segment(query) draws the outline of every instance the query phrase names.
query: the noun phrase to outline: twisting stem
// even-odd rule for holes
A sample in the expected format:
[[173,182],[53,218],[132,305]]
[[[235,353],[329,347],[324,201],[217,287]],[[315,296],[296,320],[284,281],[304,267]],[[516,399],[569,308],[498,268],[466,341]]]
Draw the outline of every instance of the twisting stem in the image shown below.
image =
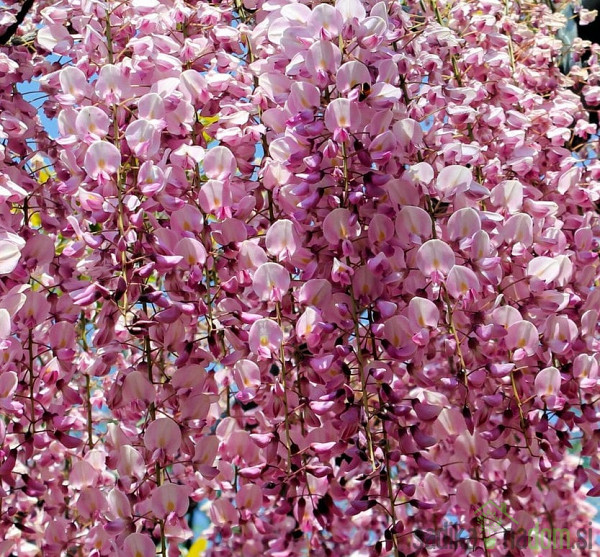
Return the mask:
[[[516,71],[514,49],[511,33],[507,33],[508,43],[508,49],[513,77]],[[509,0],[504,0],[504,13],[505,17],[509,17],[510,11]],[[551,8],[552,10],[552,5]]]
[[461,368],[461,373],[463,377],[463,383],[468,393],[469,388],[468,384],[467,369],[463,354],[462,352],[460,340],[458,336],[458,332],[454,323],[452,303],[449,297],[445,284],[442,284],[443,297],[445,302],[448,320],[448,327],[455,340],[456,346],[456,351]]
[[390,527],[394,549],[394,557],[400,557],[400,556],[396,534],[397,517],[396,513],[395,498],[393,491],[389,453],[389,442],[385,422],[383,422],[382,425],[384,444],[384,453],[386,472],[386,481],[389,501],[390,503],[390,515],[392,523]]
[[[285,350],[282,342],[280,349],[281,377],[283,389],[284,419],[284,424],[286,440],[287,454],[288,454],[287,469],[288,475],[291,471],[292,457],[292,443],[290,434],[289,415],[289,409],[287,391],[287,375],[285,357]],[[282,326],[282,320],[281,305],[278,300],[276,303],[276,319],[281,329]]]
[[349,195],[349,180],[348,163],[348,159],[346,145],[345,141],[342,141],[341,149],[342,153],[343,172],[344,180],[344,191],[342,199],[342,204],[343,206],[347,203]]
[[[373,472],[376,468],[372,433],[370,427],[370,418],[367,388],[367,380],[364,370],[364,363],[362,355],[360,341],[359,318],[357,306],[352,286],[350,286],[351,299],[352,303],[352,314],[354,326],[354,334],[356,341],[356,356],[359,368],[359,374],[361,382],[362,400],[363,410],[365,414],[365,433],[369,455],[369,459],[371,463]],[[349,195],[349,182],[348,159],[345,141],[342,141],[342,151],[344,190],[342,200],[342,206],[345,206],[348,201]],[[348,258],[347,263],[350,267],[350,262]]]
[[364,363],[360,341],[359,319],[355,297],[352,287],[350,288],[352,307],[352,314],[354,325],[354,334],[356,341],[356,356],[358,364],[361,383],[363,412],[365,413],[365,433],[370,461],[372,466],[372,470],[376,471],[376,466],[373,443],[373,438],[370,426],[370,417],[367,388],[367,379],[364,368]]
[[[535,456],[532,450],[529,439],[527,433],[527,426],[524,412],[523,411],[523,403],[518,392],[518,390],[514,373],[515,370],[511,370],[510,373],[511,385],[514,397],[517,404],[520,420],[520,427],[523,434],[526,446],[531,456]],[[512,350],[509,355],[512,360]]]
[[[485,521],[482,516],[481,524],[482,538],[484,552],[486,557],[490,556],[489,555],[488,548],[486,544],[486,542],[488,538],[486,530]],[[479,470],[477,468],[475,475],[477,481],[481,481],[480,480]]]
[[29,392],[30,401],[31,423],[30,421],[32,435],[35,435],[35,384],[34,365],[33,342],[33,334],[30,328],[28,335],[28,348],[29,362],[30,394]]
[[86,391],[87,413],[87,424],[88,446],[91,451],[94,445],[93,441],[92,414],[91,389],[91,382],[89,374],[86,374],[85,378],[86,384]]
[[[123,184],[121,168],[117,168],[116,182],[118,201],[118,205],[117,224],[120,238],[125,242],[126,234],[124,223],[123,192]],[[126,248],[120,253],[121,265],[121,275],[125,284],[125,290],[122,297],[122,311],[125,319],[128,307],[127,280],[127,261]],[[107,43],[107,52],[109,64],[113,64],[114,60],[112,33],[111,23],[110,22],[111,10],[108,8],[106,17],[105,32]],[[119,130],[117,110],[117,105],[113,103],[112,107],[113,143],[116,148],[120,150]]]
[[[153,385],[153,364],[151,344],[149,335],[145,333],[144,340],[144,356],[147,366],[148,379]],[[164,529],[164,520],[159,520],[161,536],[160,544],[162,557],[166,557],[166,541]],[[156,486],[159,487],[162,485],[162,471],[159,463],[157,461],[154,466]],[[156,406],[154,402],[151,402],[149,406],[149,415],[152,421],[156,419]],[[147,315],[147,303],[143,301],[142,305],[144,313]]]

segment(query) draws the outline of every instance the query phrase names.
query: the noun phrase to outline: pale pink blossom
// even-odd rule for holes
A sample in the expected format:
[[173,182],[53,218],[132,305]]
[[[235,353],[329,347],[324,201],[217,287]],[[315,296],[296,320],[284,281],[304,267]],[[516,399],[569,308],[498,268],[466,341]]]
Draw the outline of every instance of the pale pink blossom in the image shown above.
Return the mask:
[[114,174],[118,171],[121,164],[121,155],[118,149],[111,143],[104,141],[95,141],[88,148],[85,156],[84,167],[90,178],[99,182],[104,183],[110,180]]

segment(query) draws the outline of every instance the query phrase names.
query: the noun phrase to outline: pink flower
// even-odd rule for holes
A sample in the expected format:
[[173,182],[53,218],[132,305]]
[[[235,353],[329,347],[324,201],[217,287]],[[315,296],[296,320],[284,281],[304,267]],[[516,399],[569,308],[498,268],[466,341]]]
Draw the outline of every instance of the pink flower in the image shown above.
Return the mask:
[[336,0],[335,4],[336,10],[340,13],[342,17],[345,22],[351,20],[362,21],[366,15],[365,9],[362,3],[358,0]]
[[93,518],[96,519],[100,513],[106,510],[108,506],[107,502],[101,490],[96,488],[86,488],[81,493],[77,501],[76,506],[78,512],[84,519],[89,520]]
[[79,102],[89,95],[89,85],[83,71],[76,67],[72,66],[67,66],[60,71],[59,78],[60,84],[64,95],[62,98],[64,104],[74,104]]
[[553,315],[547,320],[545,335],[547,344],[550,350],[555,354],[563,354],[567,352],[577,338],[579,333],[576,323],[570,319],[565,315]]
[[174,253],[183,257],[182,262],[185,265],[191,267],[195,265],[204,265],[207,255],[204,246],[197,240],[193,238],[182,238],[177,244],[174,249]]
[[[317,40],[310,46],[306,55],[306,65],[308,70],[314,79],[317,86],[323,86],[329,82],[330,76],[334,76],[341,61],[341,53],[338,46],[329,41],[321,40]],[[341,113],[345,111],[343,104],[338,106],[336,111]],[[334,124],[336,119],[333,111],[330,111]],[[331,132],[335,130],[328,127]]]
[[147,375],[139,371],[134,371],[126,375],[123,383],[122,394],[122,398],[123,404],[128,404],[132,402],[143,402],[147,404],[154,402],[156,396],[155,389],[151,382],[148,379]]
[[534,258],[530,261],[527,267],[527,274],[532,277],[539,279],[547,283],[554,281],[558,276],[560,272],[560,262],[554,258],[543,256]]
[[328,106],[325,112],[325,124],[328,130],[334,134],[334,141],[345,141],[348,136],[347,132],[355,129],[358,123],[359,114],[351,101],[343,98],[339,98],[332,101]]
[[519,320],[508,327],[508,331],[505,340],[507,348],[511,350],[515,350],[514,357],[515,361],[519,360],[527,356],[532,356],[537,350],[539,346],[539,332],[531,322],[523,320]]
[[9,337],[11,332],[11,317],[9,312],[4,308],[0,308],[0,341],[5,339]]
[[324,279],[311,279],[303,284],[300,290],[298,300],[300,304],[311,305],[317,307],[322,307],[330,300],[332,291],[332,286],[330,282]]
[[281,301],[283,296],[286,294],[290,286],[290,278],[289,273],[284,267],[279,264],[271,262],[267,262],[262,264],[254,273],[253,282],[253,289],[261,301]]
[[381,244],[390,240],[394,236],[395,229],[393,221],[385,215],[377,214],[373,218],[369,226],[368,233],[369,240],[374,244]]
[[564,399],[561,395],[561,376],[559,370],[554,367],[548,367],[541,370],[536,376],[534,385],[536,396],[540,398],[549,409],[561,409],[564,405]]
[[0,232],[0,275],[6,275],[12,273],[18,264],[21,257],[21,250],[25,247],[25,242],[19,237],[13,233]]
[[282,219],[276,221],[268,230],[266,236],[266,247],[269,254],[281,260],[285,260],[291,258],[297,250],[300,244],[300,239],[294,228],[294,224],[288,219]]
[[235,174],[236,168],[236,163],[235,158],[228,148],[222,146],[218,146],[208,150],[204,158],[203,163],[204,170],[206,174],[210,179],[221,180],[226,180]]
[[458,505],[462,508],[466,510],[476,507],[480,507],[488,502],[489,494],[487,489],[481,482],[467,478],[462,481],[459,485],[456,492],[456,500]]
[[164,189],[166,182],[163,169],[151,161],[144,161],[140,167],[137,178],[138,180],[138,185],[142,193],[147,196],[152,196],[158,193]]
[[247,484],[242,486],[236,495],[236,502],[238,507],[252,513],[257,513],[262,505],[263,496],[262,491],[257,485]]
[[164,519],[172,513],[179,517],[185,516],[189,506],[189,496],[192,490],[189,486],[179,485],[171,483],[166,483],[155,489],[152,493],[151,499],[152,511],[156,517]]
[[154,557],[156,554],[156,547],[151,537],[145,534],[137,533],[132,533],[125,538],[121,557]]
[[117,517],[121,519],[126,519],[132,517],[132,509],[128,498],[123,492],[115,488],[113,488],[108,494],[107,498],[110,510],[114,517]]
[[144,476],[145,470],[144,460],[140,453],[135,448],[130,445],[124,445],[119,448],[119,453],[117,466],[117,470],[121,478],[126,477],[130,477],[140,479]]
[[400,315],[396,315],[386,320],[384,325],[383,332],[385,339],[390,343],[390,347],[386,348],[391,357],[405,359],[411,356],[415,351],[415,345],[411,339],[410,326],[407,318]]
[[323,222],[323,234],[326,240],[331,244],[337,245],[341,241],[348,241],[357,237],[360,233],[361,228],[356,218],[353,217],[349,210],[342,208],[338,208],[330,212],[325,218]]
[[511,214],[517,213],[522,208],[523,200],[523,185],[517,180],[505,180],[492,189],[490,197],[491,201],[496,205],[504,208]]
[[96,180],[101,184],[105,183],[111,180],[112,176],[118,171],[121,164],[121,155],[118,149],[113,145],[105,141],[96,141],[88,147],[85,157],[84,167],[88,175],[91,179]]
[[446,287],[450,295],[454,298],[463,298],[469,294],[473,295],[480,290],[480,284],[476,274],[469,268],[461,265],[454,265],[449,272],[446,281]]
[[510,217],[506,222],[502,230],[503,237],[504,241],[511,244],[515,243],[519,243],[526,247],[532,246],[533,240],[533,219],[527,214],[521,212]]
[[248,341],[250,350],[259,356],[266,359],[277,356],[283,340],[283,333],[278,324],[270,319],[263,318],[254,322],[250,328]]
[[254,398],[257,390],[261,383],[261,378],[260,369],[257,364],[250,360],[244,359],[237,361],[232,371],[233,372],[236,383],[240,392],[235,397],[242,401],[246,402]]
[[208,213],[212,213],[219,218],[224,218],[232,215],[231,208],[232,200],[230,187],[221,181],[211,179],[203,185],[199,194],[199,203],[201,208]]
[[16,390],[18,383],[18,378],[17,374],[13,371],[10,371],[0,374],[0,399],[10,399],[13,395]]
[[125,137],[130,148],[137,157],[143,160],[150,159],[156,155],[160,148],[160,133],[154,125],[149,120],[139,119],[131,123],[127,128],[125,132]]
[[147,93],[138,100],[138,115],[140,119],[149,121],[152,124],[159,130],[161,126],[164,127],[163,121],[165,114],[165,108],[164,99],[157,93]]
[[167,454],[172,455],[178,452],[182,442],[181,432],[179,427],[171,418],[158,418],[149,424],[144,437],[144,443],[147,449],[151,451],[155,451],[160,450]]
[[579,11],[579,21],[580,25],[587,25],[595,21],[598,15],[598,10],[590,10],[582,7]]
[[95,84],[95,90],[98,97],[108,104],[115,104],[129,97],[131,93],[129,84],[129,80],[124,65],[105,64],[100,70],[98,79]]
[[[341,30],[343,22],[341,13],[335,7],[328,4],[319,4],[312,9],[308,24],[309,26],[317,35],[326,40],[330,40],[338,36]],[[347,92],[348,88],[343,92]]]
[[322,320],[320,313],[312,307],[308,307],[300,317],[296,324],[296,334],[299,339],[306,341],[309,347],[316,347],[320,341],[319,331]]
[[477,211],[472,208],[468,207],[460,209],[452,214],[448,220],[447,226],[449,238],[452,240],[461,240],[470,238],[480,230],[481,230],[481,220]]
[[416,297],[411,299],[408,306],[408,317],[410,329],[413,334],[412,340],[417,344],[422,346],[426,344],[430,337],[429,329],[435,329],[438,325],[440,316],[439,311],[435,304],[431,301],[424,298]]
[[458,165],[451,165],[441,170],[436,181],[436,188],[439,193],[441,198],[445,200],[450,199],[456,194],[464,192],[468,190],[473,180],[471,170],[465,167]]
[[451,248],[444,242],[438,239],[432,239],[424,243],[418,250],[416,260],[418,268],[425,276],[430,277],[434,280],[439,280],[442,276],[447,275],[450,270],[455,264],[455,256]]
[[402,245],[408,247],[415,244],[420,244],[423,238],[429,238],[432,234],[432,220],[428,213],[423,209],[419,207],[405,206],[398,213],[396,219],[396,233]]
[[98,107],[90,106],[82,108],[77,115],[75,123],[75,127],[79,136],[85,141],[93,141],[101,139],[107,135],[109,126],[109,119],[106,113]]

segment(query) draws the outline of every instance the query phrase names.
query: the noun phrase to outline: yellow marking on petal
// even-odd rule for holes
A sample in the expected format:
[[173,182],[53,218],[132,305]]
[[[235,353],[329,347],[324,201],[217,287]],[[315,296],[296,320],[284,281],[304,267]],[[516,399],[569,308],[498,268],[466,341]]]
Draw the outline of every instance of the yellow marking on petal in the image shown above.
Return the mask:
[[268,346],[269,342],[268,338],[266,335],[262,335],[264,336],[261,336],[260,341],[261,346]]

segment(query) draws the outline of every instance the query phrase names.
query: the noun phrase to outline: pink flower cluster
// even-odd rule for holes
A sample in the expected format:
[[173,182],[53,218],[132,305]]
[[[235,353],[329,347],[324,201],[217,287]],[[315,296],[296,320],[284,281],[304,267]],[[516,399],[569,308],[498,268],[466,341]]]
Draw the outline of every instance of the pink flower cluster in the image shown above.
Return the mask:
[[[595,513],[585,496],[600,496],[599,426],[600,176],[596,130],[583,106],[600,94],[599,46],[576,41],[574,57],[590,58],[563,77],[557,66],[563,45],[555,36],[566,21],[543,2],[430,0],[341,0],[331,1],[36,0],[16,34],[33,37],[0,47],[0,503],[0,556],[176,557],[192,534],[189,515],[200,505],[210,517],[210,556],[409,555],[422,545],[423,535],[451,516],[479,530],[473,555],[499,554],[510,525],[479,522],[477,509],[491,501],[517,518],[551,528],[586,528]],[[6,1],[0,31],[12,25],[21,3]],[[467,555],[467,543],[449,549],[429,548],[428,555]],[[57,119],[57,138],[40,121],[39,102],[46,117]],[[40,86],[27,91],[21,84],[33,80]]]

